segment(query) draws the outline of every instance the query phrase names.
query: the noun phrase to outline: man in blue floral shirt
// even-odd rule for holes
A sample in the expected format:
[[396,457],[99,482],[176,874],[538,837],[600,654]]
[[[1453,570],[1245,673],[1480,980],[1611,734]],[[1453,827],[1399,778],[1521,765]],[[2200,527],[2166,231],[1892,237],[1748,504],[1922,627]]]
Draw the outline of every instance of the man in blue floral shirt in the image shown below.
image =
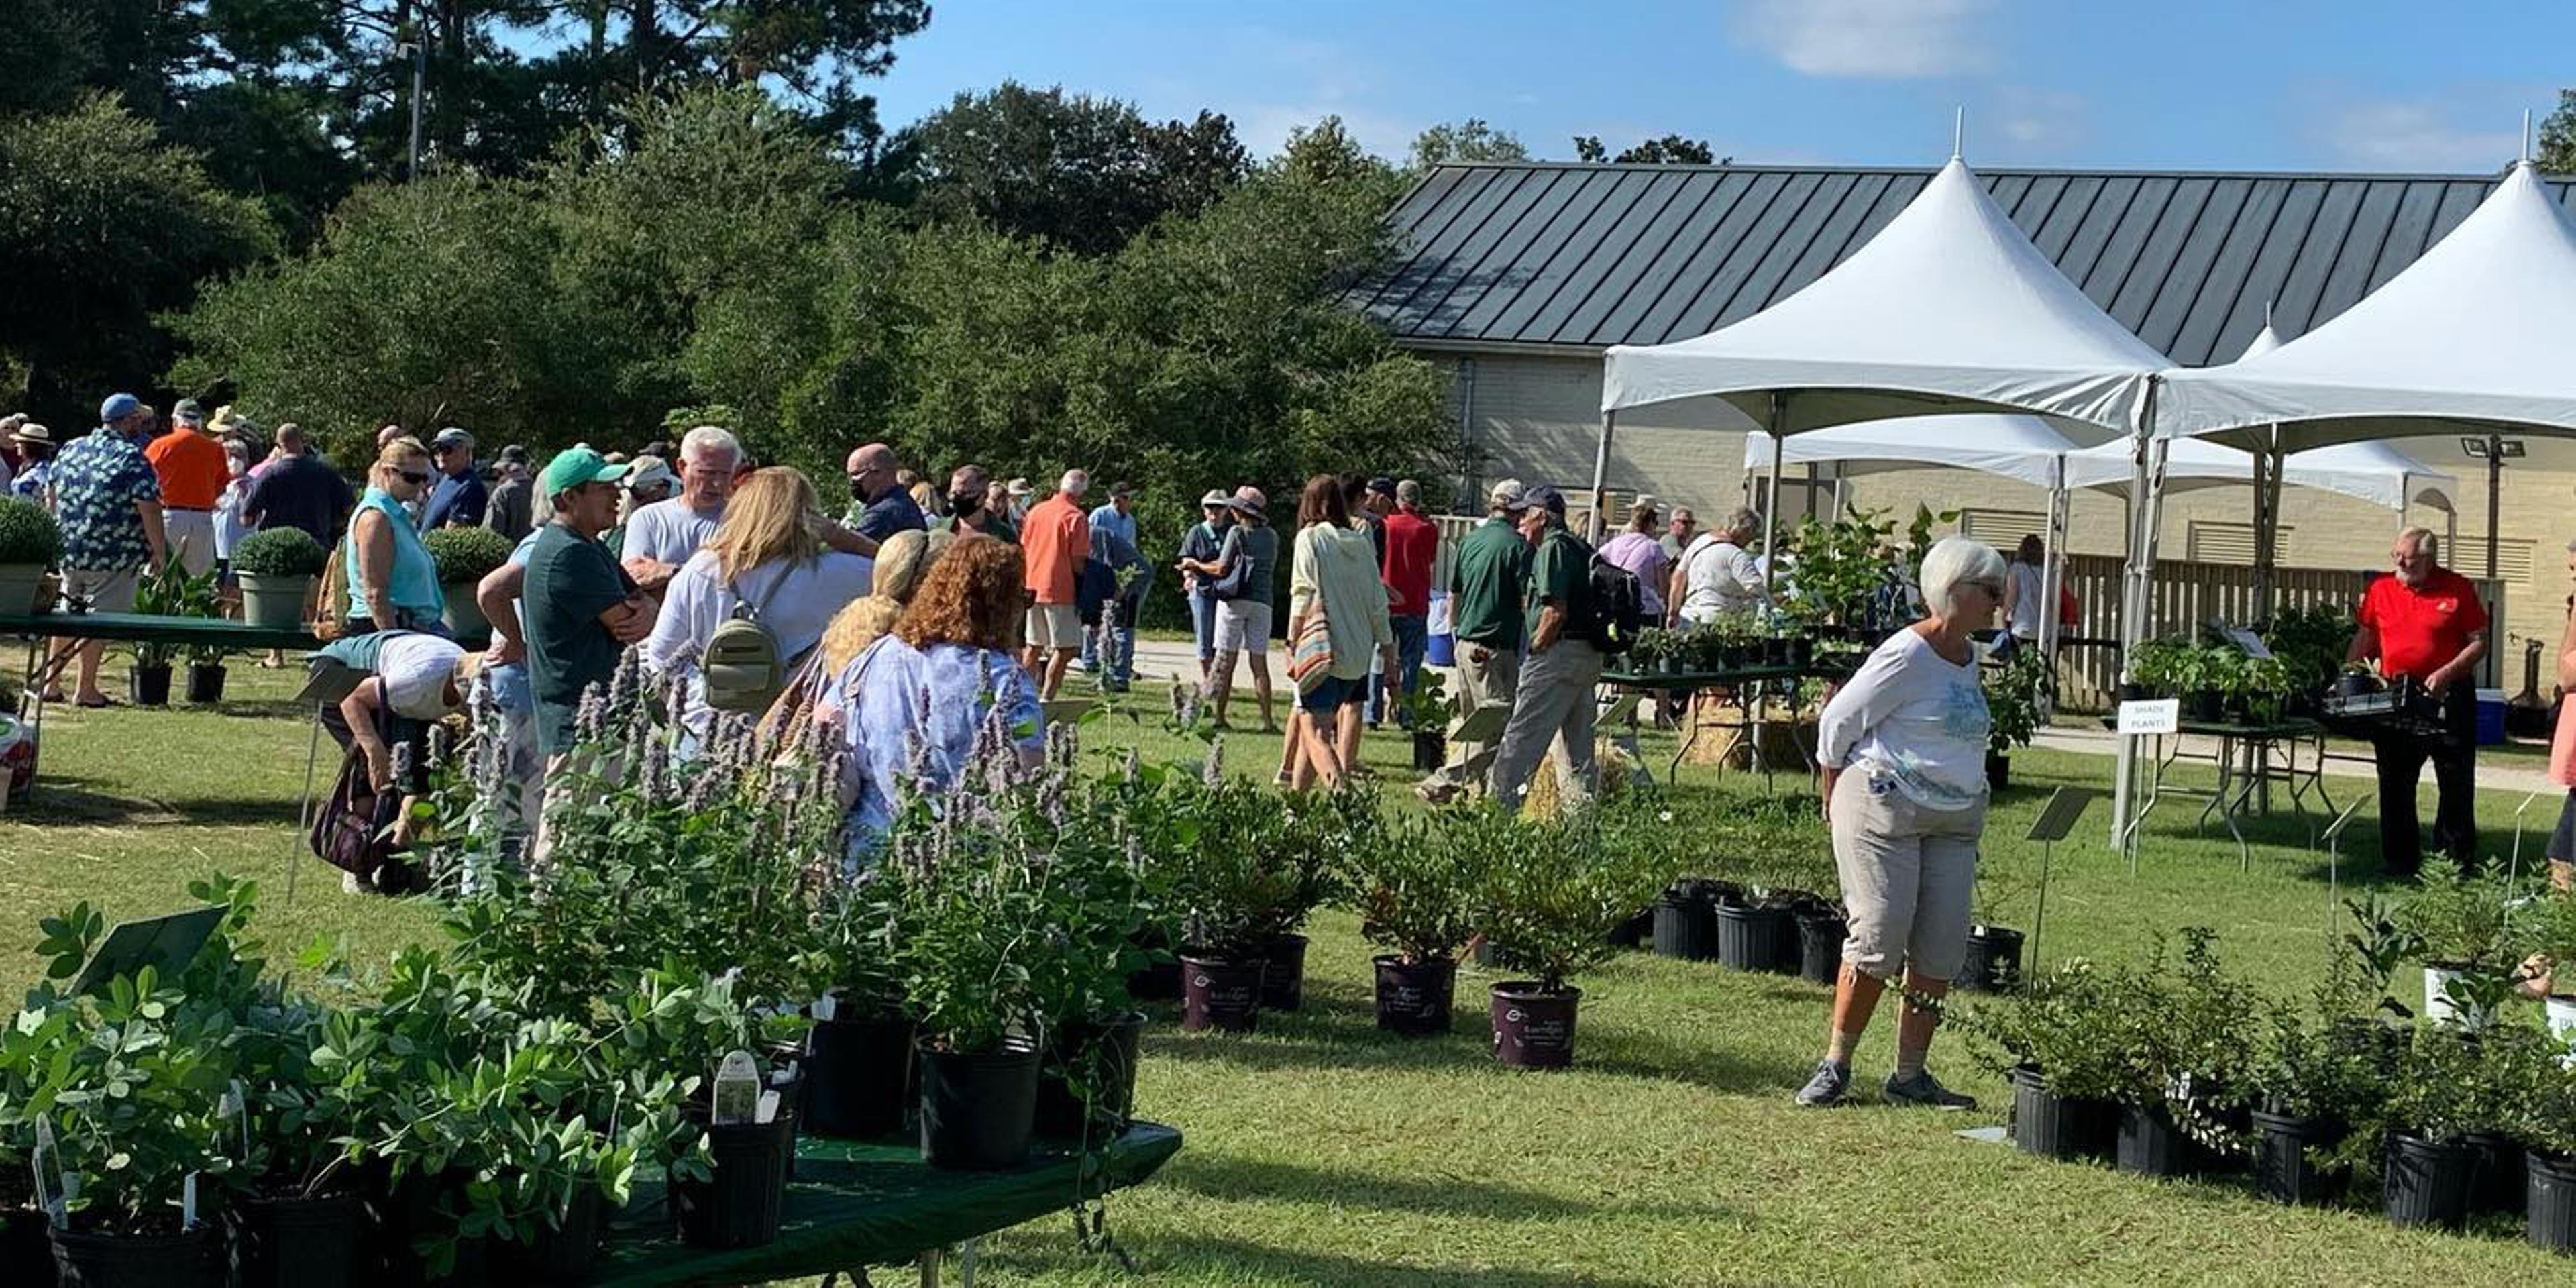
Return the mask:
[[[84,599],[94,612],[131,612],[143,571],[165,562],[166,550],[157,475],[141,450],[152,420],[147,407],[131,394],[119,393],[102,402],[100,427],[64,448],[53,464],[51,482],[53,504],[62,534],[64,595]],[[78,705],[93,708],[111,705],[96,681],[106,642],[57,638],[52,646],[55,659],[78,647]]]

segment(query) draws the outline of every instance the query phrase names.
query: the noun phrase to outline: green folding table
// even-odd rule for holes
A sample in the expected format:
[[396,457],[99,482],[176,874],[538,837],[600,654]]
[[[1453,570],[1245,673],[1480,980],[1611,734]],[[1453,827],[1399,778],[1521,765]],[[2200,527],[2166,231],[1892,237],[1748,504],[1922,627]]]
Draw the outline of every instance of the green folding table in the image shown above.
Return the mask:
[[787,1187],[781,1231],[774,1243],[751,1249],[711,1250],[687,1247],[670,1236],[661,1183],[639,1180],[633,1200],[614,1221],[594,1284],[640,1288],[645,1285],[738,1284],[849,1273],[871,1265],[917,1265],[924,1288],[936,1285],[942,1250],[959,1247],[959,1282],[973,1288],[975,1241],[983,1236],[1074,1207],[1075,1203],[1144,1182],[1181,1148],[1181,1134],[1168,1126],[1137,1121],[1103,1150],[1085,1157],[1060,1142],[1043,1142],[1027,1166],[1004,1172],[946,1172],[923,1165],[914,1142],[799,1139],[795,1178]]
[[53,657],[48,640],[55,638],[167,644],[180,647],[220,646],[237,652],[318,648],[320,642],[303,628],[265,628],[234,620],[137,614],[57,611],[30,615],[0,614],[0,636],[21,635],[28,637],[20,714],[36,736],[36,754],[40,764],[43,748],[44,696],[78,654],[74,649]]

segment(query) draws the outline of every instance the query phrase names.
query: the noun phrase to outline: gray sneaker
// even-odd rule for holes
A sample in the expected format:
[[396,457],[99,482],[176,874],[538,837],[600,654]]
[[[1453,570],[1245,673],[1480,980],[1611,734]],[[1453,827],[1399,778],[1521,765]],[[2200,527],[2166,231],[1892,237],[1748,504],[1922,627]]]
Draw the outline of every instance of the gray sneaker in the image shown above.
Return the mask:
[[1809,1081],[1797,1093],[1795,1099],[1798,1105],[1808,1107],[1830,1107],[1844,1103],[1850,1085],[1851,1075],[1849,1065],[1829,1060],[1819,1062]]
[[1883,1098],[1892,1105],[1925,1107],[1946,1110],[1973,1110],[1977,1104],[1974,1098],[1948,1089],[1938,1082],[1927,1070],[1919,1071],[1910,1079],[1903,1079],[1891,1074],[1883,1086]]

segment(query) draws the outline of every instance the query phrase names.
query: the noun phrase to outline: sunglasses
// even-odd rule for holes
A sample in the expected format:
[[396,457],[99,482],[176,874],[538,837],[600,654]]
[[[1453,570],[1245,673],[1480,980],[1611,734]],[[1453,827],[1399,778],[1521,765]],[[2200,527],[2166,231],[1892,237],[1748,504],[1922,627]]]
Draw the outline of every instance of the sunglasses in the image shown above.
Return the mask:
[[431,481],[433,475],[428,472],[407,471],[399,471],[400,476],[416,486],[425,485]]

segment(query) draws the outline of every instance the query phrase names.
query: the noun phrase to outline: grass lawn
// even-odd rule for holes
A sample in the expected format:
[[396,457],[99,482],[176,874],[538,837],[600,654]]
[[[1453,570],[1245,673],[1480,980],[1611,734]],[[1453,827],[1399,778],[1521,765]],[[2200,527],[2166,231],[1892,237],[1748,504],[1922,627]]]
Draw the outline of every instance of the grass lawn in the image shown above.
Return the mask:
[[[1441,1040],[1397,1041],[1372,1029],[1366,946],[1349,915],[1329,913],[1314,927],[1305,1012],[1264,1016],[1258,1036],[1182,1035],[1164,1017],[1149,1034],[1138,1099],[1145,1115],[1180,1126],[1189,1144],[1155,1183],[1112,1200],[1111,1227],[1149,1281],[1079,1253],[1062,1221],[1039,1222],[989,1241],[980,1274],[987,1284],[1351,1285],[1437,1288],[1758,1283],[2094,1283],[2429,1284],[2565,1282],[2568,1265],[2518,1243],[2519,1221],[2471,1239],[2396,1231],[2369,1210],[2289,1211],[2258,1203],[2240,1183],[2153,1183],[1955,1139],[1953,1129],[2000,1122],[2005,1089],[1953,1043],[1935,1050],[1935,1068],[1989,1107],[1965,1118],[1870,1108],[1802,1112],[1788,1102],[1820,1045],[1826,994],[1795,981],[1631,954],[1579,981],[1586,991],[1574,1071],[1515,1075],[1491,1064],[1481,1001],[1491,975],[1462,970],[1458,1033]],[[345,934],[369,957],[433,930],[426,908],[341,895],[334,873],[294,848],[301,875],[292,904],[284,889],[306,742],[283,675],[235,666],[238,701],[220,712],[58,711],[49,718],[46,785],[0,823],[0,916],[31,946],[36,916],[87,898],[116,920],[185,906],[188,880],[218,867],[261,880],[265,934],[279,947]],[[2222,927],[2228,959],[2291,994],[2305,988],[2327,953],[2326,865],[2287,818],[2266,824],[2247,874],[2226,838],[2193,837],[2185,809],[2159,810],[2137,878],[2103,845],[2108,808],[2099,804],[2054,862],[2042,956],[2141,954],[2156,932],[2194,923]],[[2108,782],[2107,758],[2026,750],[1989,821],[1987,863],[2030,872],[2038,855],[2018,839],[2054,786]],[[1116,717],[1092,726],[1091,741],[1171,757],[1195,747]],[[1760,789],[1760,779],[1686,767],[1676,801]],[[1891,1061],[1892,1023],[1881,1022],[1858,1056],[1857,1082],[1872,1087]],[[1238,735],[1229,766],[1267,777],[1276,742]],[[1400,741],[1371,741],[1367,758],[1391,785],[1410,782]],[[0,952],[0,984],[22,987],[40,967],[31,952]],[[2519,797],[2498,791],[2481,802],[2497,850]],[[2346,838],[2346,856],[2375,852],[2366,819]],[[1660,772],[1671,743],[1650,734],[1647,756]],[[2375,879],[2366,856],[2345,873],[2348,887]],[[2006,923],[2029,927],[2028,884]]]

